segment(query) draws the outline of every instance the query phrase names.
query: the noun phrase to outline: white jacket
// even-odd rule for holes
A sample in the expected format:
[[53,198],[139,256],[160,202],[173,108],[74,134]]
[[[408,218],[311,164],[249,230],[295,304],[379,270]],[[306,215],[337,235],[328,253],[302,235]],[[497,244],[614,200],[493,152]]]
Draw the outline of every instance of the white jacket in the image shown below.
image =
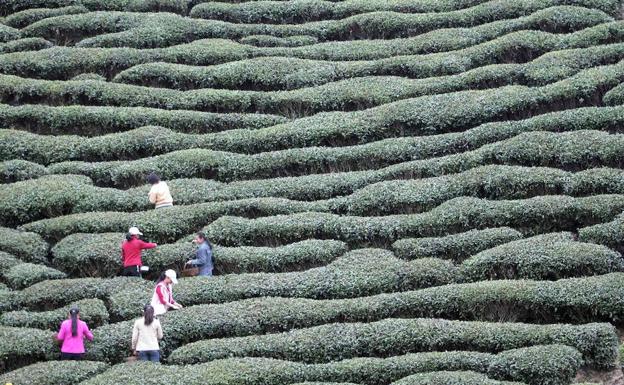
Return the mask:
[[152,299],[151,304],[154,309],[154,315],[160,315],[165,314],[169,308],[169,306],[167,306],[161,302],[161,299],[158,294],[159,288],[162,295],[162,298],[165,303],[172,304],[174,303],[172,292],[172,285],[167,285],[163,282],[159,282],[156,286],[154,290]]

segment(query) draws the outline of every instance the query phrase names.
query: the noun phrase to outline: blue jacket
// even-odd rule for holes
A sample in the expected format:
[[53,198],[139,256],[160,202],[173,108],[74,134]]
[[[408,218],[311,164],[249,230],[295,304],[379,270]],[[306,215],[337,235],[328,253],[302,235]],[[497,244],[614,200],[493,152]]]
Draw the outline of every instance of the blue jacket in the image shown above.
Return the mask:
[[204,242],[200,244],[196,252],[196,259],[190,260],[189,263],[196,266],[200,268],[199,275],[202,276],[211,276],[212,274],[213,268],[212,251],[208,243],[209,242]]

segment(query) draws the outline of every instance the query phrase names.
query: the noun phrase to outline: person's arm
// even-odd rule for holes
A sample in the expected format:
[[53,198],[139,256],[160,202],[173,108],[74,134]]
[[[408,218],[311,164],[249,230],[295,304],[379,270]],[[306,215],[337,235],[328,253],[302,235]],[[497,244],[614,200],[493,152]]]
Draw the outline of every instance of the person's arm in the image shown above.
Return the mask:
[[65,339],[66,335],[66,330],[63,323],[62,323],[59,331],[57,335],[57,339],[58,341],[62,341]]
[[188,263],[194,265],[198,265],[200,266],[206,264],[209,258],[208,251],[206,248],[199,248],[197,251],[197,258],[188,261]]
[[141,240],[138,241],[142,242],[140,244],[140,248],[143,249],[151,249],[157,247],[157,244],[155,243],[145,242]]
[[155,204],[157,200],[157,197],[158,193],[156,187],[156,185],[153,185],[148,194],[148,196],[150,203]]
[[161,322],[158,322],[157,329],[157,338],[158,340],[162,340],[164,336],[163,333],[162,327],[160,323]]
[[136,348],[138,341],[139,334],[139,330],[137,322],[135,322],[133,328],[132,337],[131,348],[133,352],[137,349]]
[[86,338],[90,341],[93,341],[94,337],[88,326],[85,321],[84,325],[84,329],[83,333]]

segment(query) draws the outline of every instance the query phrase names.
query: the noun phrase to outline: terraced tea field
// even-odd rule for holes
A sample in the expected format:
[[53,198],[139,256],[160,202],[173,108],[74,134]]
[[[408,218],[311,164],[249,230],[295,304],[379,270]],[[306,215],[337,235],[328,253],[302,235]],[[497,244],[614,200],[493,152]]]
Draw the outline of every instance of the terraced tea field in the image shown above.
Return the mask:
[[[619,354],[624,323],[624,77],[624,5],[622,0],[219,0],[1,0],[0,13],[0,384],[57,385],[70,384],[347,385],[565,385],[582,381],[624,385]],[[152,296],[155,273],[171,268],[179,270],[194,253],[191,236],[202,229],[214,244],[215,277],[181,278],[173,294],[185,308],[163,315],[162,365],[127,362],[133,323]],[[61,361],[54,335],[74,304],[95,333],[84,362]],[[157,247],[143,254],[152,271],[144,280],[121,276],[120,243],[129,226],[138,226]],[[146,174],[156,172],[170,185],[175,207],[155,211],[147,198]]]

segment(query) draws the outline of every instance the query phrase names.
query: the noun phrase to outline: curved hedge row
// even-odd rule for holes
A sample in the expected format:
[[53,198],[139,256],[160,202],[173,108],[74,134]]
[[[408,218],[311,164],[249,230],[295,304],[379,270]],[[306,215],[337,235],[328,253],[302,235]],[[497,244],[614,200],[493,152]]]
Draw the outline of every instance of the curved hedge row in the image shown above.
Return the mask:
[[239,43],[260,47],[299,47],[318,43],[318,39],[314,37],[306,35],[298,36],[293,36],[282,38],[266,35],[252,35],[239,39]]
[[0,374],[8,371],[40,361],[47,361],[55,359],[60,355],[58,346],[54,341],[55,332],[47,331],[31,328],[18,328],[14,327],[0,326]]
[[348,253],[325,266],[300,272],[286,273],[268,273],[235,275],[207,278],[200,277],[183,280],[176,288],[176,300],[187,305],[225,302],[257,297],[287,297],[327,299],[350,298],[443,285],[459,281],[458,270],[452,263],[438,259],[423,259],[411,262],[407,262],[397,259],[391,252],[377,249],[359,249]]
[[0,44],[0,54],[24,51],[33,51],[45,49],[52,47],[52,43],[51,43],[44,39],[38,38],[26,38],[22,39],[19,39]]
[[[188,8],[198,2],[198,0],[111,0],[104,1],[94,0],[7,0],[0,4],[0,16],[9,15],[33,8],[52,8],[57,9],[65,7],[84,7],[90,10],[121,10],[133,12],[174,12],[186,14]],[[6,18],[10,19],[11,15]]]
[[49,245],[37,234],[30,232],[26,232],[9,228],[0,227],[0,250],[14,255],[27,262],[38,262],[43,263],[47,262],[47,258]]
[[407,13],[421,13],[448,12],[475,6],[487,2],[486,0],[438,1],[395,1],[386,3],[369,0],[339,2],[320,0],[306,0],[297,2],[279,1],[234,3],[222,2],[209,2],[201,3],[192,8],[189,16],[194,18],[213,19],[237,23],[270,23],[297,24],[312,21],[344,18],[358,14],[379,11],[391,11]]
[[494,380],[480,373],[468,371],[440,371],[438,372],[428,372],[411,375],[392,383],[392,385],[437,385],[439,384],[454,385],[521,385],[525,383]]
[[[314,266],[325,265],[347,252],[346,244],[340,241],[326,240],[307,240],[280,247],[243,247],[231,248],[214,246],[215,271],[220,274],[264,272],[278,272],[303,269]],[[120,247],[123,234],[117,233],[89,234],[75,233],[61,240],[52,248],[53,264],[75,276],[91,276],[102,277],[116,275],[121,266]],[[156,249],[144,251],[143,262],[154,271],[162,271],[168,268],[180,268],[194,253],[194,248],[188,240],[182,240],[176,243],[159,245]]]
[[[622,273],[613,273],[608,275],[555,281],[495,281],[466,284],[453,284],[407,292],[385,294],[351,299],[321,300],[269,297],[219,304],[193,306],[169,313],[161,321],[166,332],[164,343],[165,350],[171,350],[190,342],[209,338],[239,336],[276,332],[337,322],[369,322],[392,317],[436,317],[473,320],[511,320],[523,322],[582,322],[605,321],[618,322],[624,319],[622,300],[624,296],[624,282]],[[121,361],[127,354],[128,335],[132,327],[132,320],[100,327],[95,330],[96,342],[90,348],[92,358],[115,362]],[[618,347],[614,346],[601,346],[607,356],[615,355]],[[207,323],[197,323],[198,319],[211,320]],[[614,336],[611,326],[608,335]]]
[[489,228],[481,230],[470,230],[466,232],[439,237],[409,238],[397,240],[392,245],[393,252],[399,257],[405,259],[428,258],[438,258],[449,259],[460,261],[480,252],[506,243],[522,239],[523,235],[518,231],[508,227],[502,227],[498,228]]
[[[449,352],[417,353],[380,359],[363,357],[324,364],[308,364],[270,359],[252,358],[219,360],[208,363],[184,367],[171,365],[154,366],[148,364],[118,365],[103,374],[88,381],[84,385],[99,385],[108,384],[122,374],[128,385],[144,384],[145,378],[155,378],[158,383],[173,383],[177,380],[183,379],[186,384],[231,385],[243,383],[251,385],[276,385],[301,381],[329,381],[350,382],[368,385],[385,385],[415,373],[449,370],[466,370],[488,373],[489,367],[493,365],[493,374],[497,376],[512,377],[516,380],[523,380],[525,374],[530,381],[533,370],[512,370],[502,371],[498,368],[527,368],[531,362],[540,362],[543,371],[548,373],[547,378],[557,378],[573,369],[564,363],[571,363],[570,357],[579,357],[579,353],[572,348],[560,346],[537,346],[513,351],[506,355],[500,353],[496,355],[474,352]],[[541,385],[539,381],[534,384]]]
[[[189,136],[171,131],[162,127],[143,127],[122,133],[90,138],[74,136],[62,136],[36,135],[21,131],[0,130],[0,159],[12,159],[25,158],[47,164],[53,162],[72,160],[113,160],[128,157],[127,148],[132,146],[139,154],[183,148],[183,143],[198,147],[213,148],[225,151],[252,153],[281,150],[293,147],[323,146],[328,145],[339,146],[359,144],[416,132],[409,131],[402,133],[396,129],[392,117],[399,112],[393,109],[382,114],[375,120],[364,121],[362,113],[342,113],[322,114],[270,127],[251,130],[233,130],[221,133]],[[474,149],[489,143],[507,139],[524,132],[539,131],[555,131],[600,130],[621,132],[621,126],[624,122],[624,106],[610,107],[587,107],[548,113],[521,120],[486,123],[464,131],[420,137],[411,141],[411,146],[418,146],[420,155],[435,156]],[[68,107],[57,107],[40,110],[50,115]],[[358,173],[342,173],[339,179]],[[84,111],[100,109],[102,107],[86,107]],[[298,196],[309,195],[303,189]],[[271,181],[270,185],[274,189],[279,188]],[[23,114],[20,120],[29,120]],[[336,175],[326,175],[329,180]],[[17,111],[21,107],[11,107]],[[343,195],[352,192],[348,190]]]
[[461,266],[461,272],[464,279],[475,282],[490,279],[534,279],[549,280],[588,275],[597,275],[624,271],[624,259],[621,254],[606,247],[588,243],[571,242],[569,234],[547,234],[504,244],[474,255],[463,262]]
[[13,266],[1,273],[2,279],[11,287],[15,289],[21,289],[46,280],[53,280],[67,278],[65,273],[41,264],[25,263],[21,263]]
[[[85,13],[90,11],[82,5],[69,5],[57,8],[32,8],[10,14],[5,19],[4,23],[9,26],[20,29],[25,27],[31,24],[47,18],[58,16]],[[2,13],[2,9],[0,7],[0,14]]]
[[0,315],[0,324],[7,326],[20,327],[28,327],[42,329],[58,330],[62,321],[68,318],[68,314],[70,309],[75,306],[80,309],[80,318],[88,324],[91,329],[104,324],[108,323],[109,315],[106,307],[103,301],[99,299],[83,299],[75,302],[67,306],[55,310],[39,312],[32,312],[23,310],[7,312]]
[[620,84],[609,91],[604,96],[603,100],[606,105],[619,105],[624,104],[624,84]]
[[28,161],[17,159],[0,162],[0,183],[10,183],[39,177],[46,174],[47,172],[46,168],[39,164]]
[[41,362],[31,365],[0,375],[0,382],[5,383],[11,383],[14,385],[57,385],[76,384],[89,379],[98,374],[105,372],[109,367],[106,363],[101,362],[83,361],[78,362],[74,361],[50,361],[48,362]]
[[[302,202],[276,198],[258,198],[220,202],[206,203],[184,206],[176,206],[162,210],[152,210],[132,213],[110,212],[98,212],[75,214],[32,222],[20,227],[35,232],[46,238],[57,241],[73,233],[86,233],[125,232],[130,226],[138,226],[144,233],[149,235],[149,239],[160,243],[173,242],[186,235],[197,231],[216,219],[225,215],[247,216],[254,217],[312,211],[326,211],[327,209],[322,201],[316,202]],[[0,240],[0,251],[3,244]]]
[[582,228],[579,231],[579,240],[586,242],[590,242],[600,244],[623,251],[624,251],[624,213],[612,220],[612,221]]
[[[451,199],[427,213],[376,217],[339,216],[334,214],[310,212],[253,219],[225,216],[214,221],[205,230],[212,241],[218,244],[229,246],[289,243],[309,238],[342,240],[350,244],[384,244],[408,237],[421,237],[440,236],[467,231],[473,229],[508,226],[529,234],[560,231],[611,220],[624,210],[624,195],[597,195],[592,197],[576,198],[565,196],[547,196],[528,199],[492,201],[466,197]],[[31,225],[25,225],[27,229],[43,234],[47,237],[41,228],[37,229]]]
[[22,38],[22,34],[20,30],[16,29],[4,24],[0,23],[0,43],[4,43]]
[[[143,86],[162,87],[186,90],[200,88],[250,89],[256,91],[277,91],[272,93],[261,92],[241,94],[238,99],[250,99],[249,104],[263,112],[273,112],[298,106],[300,110],[315,112],[323,109],[351,109],[357,105],[374,105],[409,97],[471,89],[515,84],[540,85],[566,78],[585,68],[617,62],[621,59],[624,45],[620,43],[587,47],[587,40],[573,39],[574,35],[560,35],[534,31],[519,31],[464,49],[437,54],[395,57],[370,61],[333,62],[285,57],[262,57],[206,67],[201,67],[159,62],[140,64],[118,73],[112,81]],[[184,93],[184,98],[207,98],[207,94],[222,95],[223,100],[232,99],[231,94],[220,90],[196,90]],[[357,99],[353,88],[370,83],[371,93]],[[356,79],[355,78],[373,76],[405,76],[418,79]],[[332,98],[332,93],[341,88],[347,89]],[[400,92],[390,99],[389,89]],[[520,60],[524,64],[509,64],[514,58]],[[391,87],[382,83],[392,81]],[[325,96],[328,100],[318,101]],[[613,36],[616,42],[621,40]]]
[[[77,134],[85,136],[94,136],[130,130],[147,125],[160,125],[179,132],[194,133],[203,133],[242,129],[254,130],[287,122],[288,119],[280,116],[261,114],[217,113],[181,110],[170,111],[156,108],[130,107],[82,106],[78,105],[54,107],[43,105],[33,105],[11,106],[0,103],[0,117],[6,126],[43,134]],[[105,82],[87,81],[78,81],[74,83],[91,85]],[[106,136],[93,141],[106,141]],[[130,155],[126,147],[126,158]]]
[[[585,364],[598,367],[613,367],[617,357],[618,339],[613,326],[608,324],[564,325],[537,325],[510,323],[492,323],[419,319],[386,319],[378,322],[368,323],[338,323],[291,331],[287,333],[258,335],[244,337],[206,340],[188,344],[174,351],[168,359],[175,364],[189,364],[233,357],[263,357],[317,363],[353,358],[363,355],[384,357],[422,351],[441,351],[464,350],[487,352],[495,352],[543,344],[562,344],[576,348],[582,353]],[[582,361],[577,357],[577,366]]]
[[[460,173],[425,179],[397,180],[380,182],[366,186],[345,197],[336,198],[332,204],[335,212],[343,212],[353,215],[386,215],[399,212],[408,207],[412,213],[427,211],[451,199],[464,196],[492,199],[511,199],[526,198],[534,196],[563,194],[574,196],[581,196],[596,193],[603,193],[608,191],[595,191],[593,187],[607,181],[601,178],[608,175],[608,181],[615,182],[611,193],[624,193],[624,183],[617,183],[624,180],[624,172],[613,169],[606,169],[614,173],[604,172],[600,169],[594,174],[590,169],[577,173],[566,172],[559,169],[496,165],[476,167]],[[597,137],[613,141],[613,135],[602,134]],[[518,156],[530,161],[533,154]],[[546,141],[541,144],[548,145],[550,141]],[[571,148],[572,144],[561,148]],[[582,164],[575,160],[572,164]]]
[[[101,14],[99,23],[88,23],[94,16],[90,14],[70,15],[47,19],[31,25],[22,32],[26,35],[43,37],[54,36],[56,31],[60,29],[60,36],[99,35],[78,41],[77,46],[84,47],[120,47],[151,48],[164,47],[188,42],[192,39],[205,38],[224,38],[235,39],[247,36],[260,34],[281,37],[304,35],[316,37],[321,41],[338,40],[393,38],[413,36],[442,28],[470,27],[495,21],[501,19],[518,18],[549,7],[570,4],[569,0],[518,0],[512,4],[498,0],[494,0],[471,8],[454,12],[435,14],[408,14],[384,11],[357,15],[338,20],[331,20],[298,24],[279,25],[263,24],[238,24],[209,20],[191,19],[169,14],[159,14],[137,21],[132,14],[115,13]],[[593,7],[597,5],[596,0],[575,0],[574,5]],[[610,8],[616,8],[617,1],[611,0]]]
[[[0,56],[0,69],[3,73],[31,77],[51,79],[67,79],[84,72],[96,72],[110,78],[120,71],[141,63],[159,61],[196,65],[209,65],[259,56],[292,56],[301,58],[327,60],[370,60],[400,55],[410,55],[459,49],[487,41],[511,32],[527,29],[542,29],[547,26],[556,31],[562,28],[578,29],[592,25],[587,23],[583,10],[573,7],[552,7],[519,19],[503,20],[471,28],[449,29],[433,31],[413,38],[389,40],[367,40],[325,43],[295,48],[257,48],[227,40],[197,40],[193,43],[153,50],[140,50],[128,48],[98,49],[58,47],[45,51]],[[621,28],[622,22],[612,22],[598,25],[578,33],[577,38],[592,41],[590,45],[612,43]],[[435,45],[431,46],[431,41],[436,41]]]

